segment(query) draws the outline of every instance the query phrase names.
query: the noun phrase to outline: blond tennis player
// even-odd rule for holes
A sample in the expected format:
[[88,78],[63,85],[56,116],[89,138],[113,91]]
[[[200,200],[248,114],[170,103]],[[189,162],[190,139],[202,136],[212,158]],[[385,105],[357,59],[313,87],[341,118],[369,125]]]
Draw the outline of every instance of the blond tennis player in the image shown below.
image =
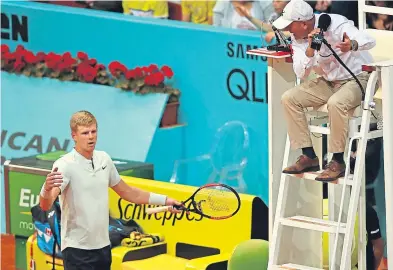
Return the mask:
[[[112,188],[120,197],[130,202],[137,204],[166,205],[181,205],[177,201],[166,196],[149,192],[127,185],[121,178],[112,160],[106,152],[95,150],[97,139],[97,120],[89,111],[80,111],[73,114],[70,121],[71,133],[75,146],[73,150],[55,161],[52,172],[48,174],[40,194],[40,205],[43,210],[48,211],[58,195],[61,209],[61,249],[63,257],[65,270],[80,270],[95,269],[110,270],[112,260],[108,226],[109,220],[108,186]],[[171,209],[172,212],[179,212]]]

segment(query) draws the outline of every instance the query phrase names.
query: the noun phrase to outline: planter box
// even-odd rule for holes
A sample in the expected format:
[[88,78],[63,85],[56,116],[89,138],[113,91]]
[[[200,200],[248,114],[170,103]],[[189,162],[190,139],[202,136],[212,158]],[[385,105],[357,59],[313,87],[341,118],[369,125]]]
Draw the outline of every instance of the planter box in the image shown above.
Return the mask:
[[179,102],[175,102],[173,103],[168,103],[165,108],[160,124],[160,127],[167,127],[175,125],[179,124],[178,123],[178,114]]

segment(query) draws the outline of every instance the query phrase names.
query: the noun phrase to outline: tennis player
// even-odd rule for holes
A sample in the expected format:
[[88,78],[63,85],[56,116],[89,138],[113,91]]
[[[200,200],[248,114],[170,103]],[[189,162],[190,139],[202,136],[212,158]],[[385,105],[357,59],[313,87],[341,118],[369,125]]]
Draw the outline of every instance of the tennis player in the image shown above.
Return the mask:
[[[55,161],[52,172],[48,174],[40,194],[40,207],[48,212],[58,195],[61,208],[61,248],[65,270],[88,270],[95,269],[110,270],[112,260],[108,226],[109,220],[108,186],[112,188],[120,197],[132,203],[139,204],[162,205],[181,205],[178,201],[163,195],[144,191],[126,184],[121,178],[112,160],[106,152],[94,150],[97,140],[97,120],[89,111],[80,111],[73,114],[70,121],[71,134],[75,143],[74,150]],[[171,207],[170,211],[175,213],[180,212]]]

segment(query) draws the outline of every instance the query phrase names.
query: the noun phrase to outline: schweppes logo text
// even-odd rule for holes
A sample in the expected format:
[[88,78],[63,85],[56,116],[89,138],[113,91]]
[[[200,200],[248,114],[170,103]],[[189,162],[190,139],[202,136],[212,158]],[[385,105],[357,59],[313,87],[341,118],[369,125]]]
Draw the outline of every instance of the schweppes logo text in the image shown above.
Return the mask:
[[[146,208],[155,206],[142,205],[130,203],[126,204],[125,205],[123,199],[119,198],[118,203],[118,208],[120,215],[119,219],[128,220],[154,220],[161,221],[161,225],[163,226],[166,224],[171,223],[172,226],[174,226],[177,220],[186,220],[190,222],[197,222],[202,220],[203,218],[202,216],[194,213],[191,213],[187,215],[184,211],[180,213],[174,214],[169,212],[161,213],[150,214],[146,214]],[[190,203],[186,206],[190,208]]]

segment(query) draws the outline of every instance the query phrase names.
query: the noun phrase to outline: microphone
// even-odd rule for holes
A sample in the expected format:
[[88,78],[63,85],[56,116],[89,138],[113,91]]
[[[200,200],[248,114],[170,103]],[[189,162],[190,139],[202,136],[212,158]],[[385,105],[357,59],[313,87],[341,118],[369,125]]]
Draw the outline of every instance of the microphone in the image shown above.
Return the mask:
[[331,17],[327,14],[323,14],[319,17],[318,24],[318,28],[320,28],[320,33],[316,34],[312,37],[311,48],[315,50],[319,51],[323,42],[324,36],[324,32],[326,32],[331,23]]
[[318,24],[318,29],[319,27],[322,31],[326,32],[331,23],[331,17],[327,14],[322,14],[319,19]]
[[94,166],[93,158],[91,158],[92,164],[92,169],[94,170],[95,169]]

